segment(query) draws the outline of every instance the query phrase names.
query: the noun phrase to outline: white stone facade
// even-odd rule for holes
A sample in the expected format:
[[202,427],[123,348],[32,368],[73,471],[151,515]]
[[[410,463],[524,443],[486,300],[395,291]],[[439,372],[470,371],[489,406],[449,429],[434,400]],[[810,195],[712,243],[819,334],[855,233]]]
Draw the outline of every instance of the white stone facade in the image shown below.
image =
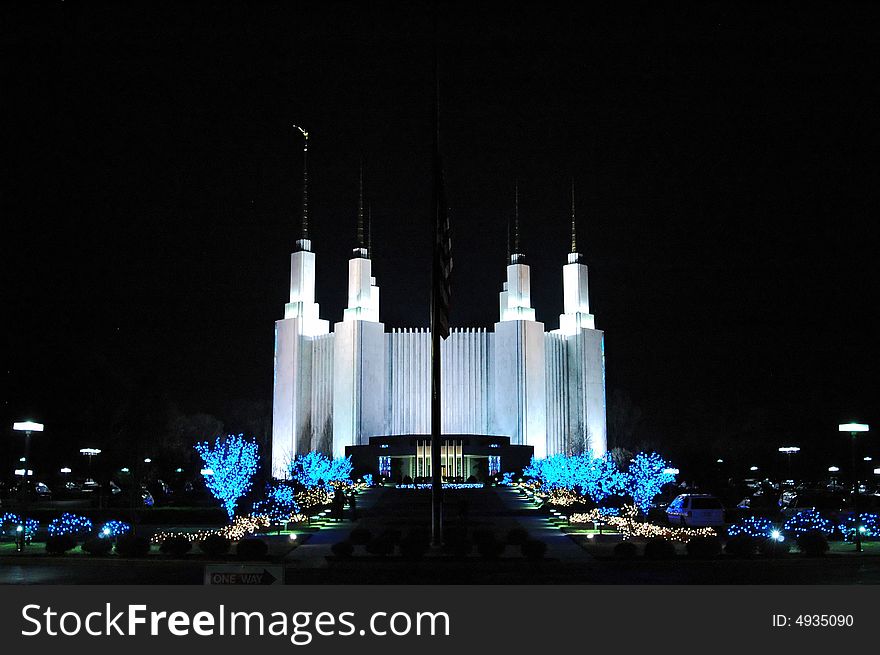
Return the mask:
[[[379,319],[379,293],[366,249],[357,249],[349,263],[348,306],[330,333],[328,321],[319,319],[315,293],[315,256],[308,241],[301,241],[292,256],[290,301],[285,307],[284,319],[276,321],[272,453],[273,475],[283,478],[292,456],[314,450],[337,456],[344,455],[346,446],[366,445],[371,436],[430,434],[430,331],[423,328],[385,330]],[[589,311],[587,268],[574,253],[563,268],[564,312],[560,317],[560,328],[549,332],[536,319],[530,296],[530,272],[521,255],[513,255],[499,299],[499,320],[492,329],[454,329],[442,345],[442,427],[444,434],[508,435],[511,445],[531,445],[536,456],[591,451],[597,457],[606,451],[604,340]]]

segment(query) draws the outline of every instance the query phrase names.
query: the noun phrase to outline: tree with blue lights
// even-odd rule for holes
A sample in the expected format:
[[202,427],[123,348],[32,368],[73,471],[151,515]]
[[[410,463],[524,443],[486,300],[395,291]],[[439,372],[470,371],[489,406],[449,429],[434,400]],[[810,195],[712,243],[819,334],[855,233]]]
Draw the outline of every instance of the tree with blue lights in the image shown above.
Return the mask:
[[331,459],[321,453],[313,451],[303,455],[298,455],[288,467],[288,472],[290,478],[308,489],[323,486],[324,490],[330,492],[333,488],[335,483],[349,482],[353,466],[350,457],[342,457]]
[[59,518],[52,520],[48,526],[48,533],[53,536],[71,535],[72,536],[82,536],[88,534],[92,529],[92,522],[86,517],[77,515],[70,513],[65,513]]
[[607,453],[601,457],[595,458],[590,457],[588,462],[584,469],[584,475],[580,485],[581,493],[589,496],[595,503],[611,496],[621,495],[626,490],[627,475],[620,471],[610,454]]
[[653,499],[661,492],[663,486],[676,480],[674,474],[670,472],[667,462],[657,453],[648,453],[640,452],[631,460],[626,475],[626,493],[631,496],[636,506],[643,512],[647,512]]
[[745,535],[756,538],[770,538],[776,529],[772,522],[768,519],[764,517],[751,516],[741,520],[740,522],[732,524],[728,527],[728,536],[732,537],[741,535]]
[[590,497],[595,503],[609,496],[621,494],[626,488],[626,476],[620,471],[610,455],[594,458],[590,452],[568,456],[559,454],[542,459],[531,458],[530,464],[524,471],[525,476],[537,478],[540,482],[542,491],[549,493],[557,489],[568,489]]
[[266,497],[254,504],[254,513],[267,516],[273,524],[283,523],[289,521],[292,515],[299,513],[300,509],[296,501],[294,487],[284,481],[280,481],[267,485]]
[[199,442],[194,446],[204,461],[205,468],[213,472],[204,476],[207,487],[216,498],[220,500],[230,519],[233,518],[238,500],[250,490],[253,479],[258,470],[259,458],[259,448],[256,442],[245,439],[243,434],[237,436],[229,435],[224,438],[217,437],[213,446],[207,442]]
[[828,536],[832,534],[834,530],[833,524],[814,509],[807,509],[796,513],[785,522],[784,526],[785,532],[792,533],[796,536],[807,532],[818,531]]

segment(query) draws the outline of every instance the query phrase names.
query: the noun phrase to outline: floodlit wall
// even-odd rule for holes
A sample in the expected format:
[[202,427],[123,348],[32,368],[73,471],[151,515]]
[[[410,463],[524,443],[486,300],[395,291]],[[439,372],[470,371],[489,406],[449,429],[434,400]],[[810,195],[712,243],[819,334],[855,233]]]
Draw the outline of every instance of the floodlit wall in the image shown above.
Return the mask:
[[567,343],[564,336],[549,332],[545,337],[545,357],[547,436],[547,455],[567,454],[568,446],[568,394],[569,374],[567,350]]

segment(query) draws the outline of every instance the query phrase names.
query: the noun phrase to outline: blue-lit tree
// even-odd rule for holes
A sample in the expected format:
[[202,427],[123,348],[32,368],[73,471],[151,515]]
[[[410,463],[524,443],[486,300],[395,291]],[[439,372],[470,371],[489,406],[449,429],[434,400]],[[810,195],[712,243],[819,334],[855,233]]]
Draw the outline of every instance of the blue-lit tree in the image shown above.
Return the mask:
[[610,454],[607,453],[601,457],[595,458],[590,457],[586,465],[583,469],[583,478],[579,485],[581,493],[585,494],[597,503],[606,498],[625,493],[628,476],[620,471]]
[[91,532],[93,526],[91,521],[86,517],[77,515],[70,513],[65,513],[59,518],[52,520],[48,526],[48,533],[52,536],[60,536],[64,535],[79,536],[84,536]]
[[19,515],[12,513],[7,513],[0,516],[0,536],[5,535],[13,536],[17,538],[20,532],[24,530],[26,541],[31,541],[39,527],[39,522],[34,519],[28,518],[23,520]]
[[273,524],[283,523],[290,520],[291,516],[300,512],[295,496],[295,489],[290,484],[283,482],[275,482],[267,486],[265,498],[256,502],[254,506],[254,513],[267,516]]
[[245,439],[243,434],[237,436],[229,435],[224,438],[217,437],[213,446],[207,442],[199,442],[194,446],[202,458],[205,466],[211,473],[204,476],[207,487],[216,498],[220,500],[231,521],[239,499],[250,490],[253,479],[258,470],[259,456],[259,449],[256,442]]
[[772,522],[768,518],[751,516],[743,519],[737,523],[733,524],[728,527],[728,536],[732,537],[740,535],[746,535],[757,538],[770,538],[776,529]]
[[350,478],[353,466],[350,457],[343,457],[331,459],[321,453],[313,451],[304,455],[298,455],[289,466],[288,471],[290,478],[308,489],[314,488],[322,485],[325,491],[331,491],[336,483],[350,482]]
[[[880,515],[869,513],[860,513],[860,533],[862,537],[880,537]],[[838,529],[846,540],[853,540],[855,533],[855,515],[850,515],[845,518],[842,523],[838,524]]]
[[131,532],[131,525],[122,521],[114,520],[110,520],[102,525],[98,532],[98,537],[113,539]]
[[596,458],[592,457],[591,453],[583,453],[570,456],[562,455],[555,455],[542,459],[531,458],[530,464],[524,471],[524,475],[536,478],[540,483],[542,491],[549,493],[559,489],[568,489],[589,497],[596,502],[613,495],[624,493],[627,477],[623,475],[609,454]]
[[818,531],[828,536],[832,535],[834,528],[832,522],[821,516],[819,512],[814,509],[807,509],[797,513],[786,521],[784,525],[785,531],[796,536],[807,532]]
[[660,493],[664,485],[674,482],[675,478],[666,461],[657,453],[648,453],[640,452],[631,460],[626,475],[626,491],[632,498],[635,505],[643,512],[647,512],[653,499]]

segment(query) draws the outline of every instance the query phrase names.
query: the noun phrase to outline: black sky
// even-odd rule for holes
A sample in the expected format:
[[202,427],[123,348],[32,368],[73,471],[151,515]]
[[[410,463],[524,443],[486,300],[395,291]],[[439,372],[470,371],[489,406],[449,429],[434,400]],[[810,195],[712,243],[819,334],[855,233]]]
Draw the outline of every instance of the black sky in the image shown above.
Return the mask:
[[[536,3],[489,8],[441,4],[442,143],[455,236],[454,325],[489,327],[497,318],[497,294],[504,276],[505,230],[518,180],[524,247],[531,266],[537,318],[555,329],[561,308],[570,179],[576,182],[581,239],[590,268],[592,309],[606,337],[608,389],[625,391],[643,414],[638,436],[674,453],[705,438],[707,458],[743,447],[770,463],[775,447],[795,441],[817,468],[839,457],[836,423],[853,418],[877,424],[876,279],[878,192],[880,9],[867,3],[789,4],[711,3],[645,8],[612,3],[594,6]],[[32,416],[54,427],[56,443],[78,447],[89,437],[77,410],[96,384],[94,363],[153,381],[182,412],[223,414],[237,399],[266,400],[271,395],[273,328],[286,300],[289,256],[299,225],[301,143],[290,127],[295,121],[311,131],[310,209],[323,318],[341,320],[348,253],[353,245],[359,159],[363,158],[374,223],[375,264],[386,327],[425,326],[428,320],[433,3],[274,3],[223,6],[65,2],[37,7],[26,3],[0,8],[3,256],[5,356],[4,422]]]

